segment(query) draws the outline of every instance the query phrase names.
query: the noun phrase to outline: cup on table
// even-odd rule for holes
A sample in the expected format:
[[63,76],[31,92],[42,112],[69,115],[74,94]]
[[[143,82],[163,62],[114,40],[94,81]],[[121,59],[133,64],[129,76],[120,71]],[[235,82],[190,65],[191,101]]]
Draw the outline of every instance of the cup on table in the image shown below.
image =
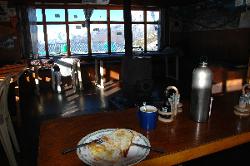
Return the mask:
[[157,120],[157,110],[158,110],[155,106],[149,105],[144,105],[140,107],[138,113],[140,125],[140,127],[144,129],[145,130],[151,130],[156,128]]

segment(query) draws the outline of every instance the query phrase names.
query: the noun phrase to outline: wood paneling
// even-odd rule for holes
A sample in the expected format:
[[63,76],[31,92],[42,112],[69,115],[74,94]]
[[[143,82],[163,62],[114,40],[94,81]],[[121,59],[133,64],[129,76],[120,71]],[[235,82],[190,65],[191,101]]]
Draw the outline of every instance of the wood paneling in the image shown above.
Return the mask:
[[[131,0],[131,4],[134,6],[150,6],[165,7],[179,5],[185,5],[198,2],[203,0],[167,0],[153,0],[155,1],[149,0]],[[13,5],[29,4],[33,4],[36,2],[57,3],[81,3],[81,0],[63,0],[65,1],[59,0],[7,0]],[[123,5],[123,0],[110,0],[110,4],[115,5]]]
[[182,47],[186,56],[193,58],[196,62],[200,56],[208,56],[210,62],[216,62],[232,64],[232,65],[237,64],[248,64],[248,58],[250,55],[250,28],[245,29],[241,29],[221,30],[206,31],[188,32],[183,33],[177,32],[170,36],[173,36],[172,40],[172,46],[177,47]]

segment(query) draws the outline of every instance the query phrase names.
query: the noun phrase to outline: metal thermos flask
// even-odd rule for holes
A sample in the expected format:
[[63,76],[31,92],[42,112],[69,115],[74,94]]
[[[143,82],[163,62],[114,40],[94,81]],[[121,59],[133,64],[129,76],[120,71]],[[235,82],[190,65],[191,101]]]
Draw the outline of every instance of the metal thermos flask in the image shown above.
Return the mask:
[[199,66],[193,70],[192,77],[192,83],[191,100],[190,113],[191,119],[197,122],[206,122],[209,118],[211,106],[210,103],[211,99],[212,79],[212,74],[211,70],[207,67],[207,62],[201,62]]

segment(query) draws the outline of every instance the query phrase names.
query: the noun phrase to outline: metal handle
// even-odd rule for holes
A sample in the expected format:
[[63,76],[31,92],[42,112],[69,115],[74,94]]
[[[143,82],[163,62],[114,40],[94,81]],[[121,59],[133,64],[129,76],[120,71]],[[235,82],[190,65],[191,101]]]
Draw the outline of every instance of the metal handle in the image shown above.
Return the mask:
[[89,142],[80,144],[76,146],[71,148],[67,148],[62,151],[62,154],[66,154],[70,152],[74,151],[78,148],[85,146],[92,143],[93,142],[95,142],[100,144],[104,141],[100,138],[93,140]]
[[246,93],[246,88],[248,87],[249,89],[250,85],[250,84],[245,84],[244,86],[243,84],[242,93],[244,96]]
[[209,116],[210,118],[212,107],[213,101],[213,97],[211,97],[210,100],[209,112]]
[[81,145],[77,145],[76,147],[71,148],[67,148],[62,151],[62,154],[66,154],[70,152],[74,151],[78,148],[82,147],[83,146],[87,144],[79,144]]
[[163,148],[153,147],[145,145],[134,143],[132,143],[132,145],[139,146],[140,147],[149,149],[155,152],[161,153],[165,153],[165,150]]

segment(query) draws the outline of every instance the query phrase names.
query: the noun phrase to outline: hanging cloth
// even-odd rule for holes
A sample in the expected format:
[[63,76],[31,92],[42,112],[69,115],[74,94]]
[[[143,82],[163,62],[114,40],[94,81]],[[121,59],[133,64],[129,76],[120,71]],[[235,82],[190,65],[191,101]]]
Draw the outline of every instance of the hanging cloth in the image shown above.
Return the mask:
[[89,27],[90,23],[89,25],[90,19],[93,13],[93,9],[83,9],[86,20],[86,27]]

